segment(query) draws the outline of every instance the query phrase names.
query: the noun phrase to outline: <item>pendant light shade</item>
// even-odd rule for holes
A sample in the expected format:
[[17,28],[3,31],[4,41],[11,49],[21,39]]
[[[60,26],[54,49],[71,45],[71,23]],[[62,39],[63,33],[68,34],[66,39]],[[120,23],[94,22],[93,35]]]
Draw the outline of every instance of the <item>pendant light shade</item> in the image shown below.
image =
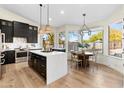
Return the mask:
[[47,6],[47,23],[43,28],[42,26],[41,31],[42,29],[41,34],[49,33],[53,32],[53,28],[52,27],[49,23],[49,3]]
[[83,14],[84,19],[84,23],[80,31],[80,34],[83,35],[84,35],[84,31],[88,31],[88,35],[91,35],[91,31],[88,27],[85,22],[85,18],[86,14]]

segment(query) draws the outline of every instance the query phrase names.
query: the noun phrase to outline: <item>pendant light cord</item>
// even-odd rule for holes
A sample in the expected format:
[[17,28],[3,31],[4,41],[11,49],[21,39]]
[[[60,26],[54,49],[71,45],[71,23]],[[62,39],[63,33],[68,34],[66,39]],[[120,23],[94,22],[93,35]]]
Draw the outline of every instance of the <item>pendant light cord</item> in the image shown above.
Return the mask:
[[42,23],[41,25],[42,13],[42,4],[40,4],[40,29],[41,27]]
[[85,24],[85,18],[86,14],[83,14],[84,18],[84,26]]
[[49,4],[47,4],[47,25],[49,25]]

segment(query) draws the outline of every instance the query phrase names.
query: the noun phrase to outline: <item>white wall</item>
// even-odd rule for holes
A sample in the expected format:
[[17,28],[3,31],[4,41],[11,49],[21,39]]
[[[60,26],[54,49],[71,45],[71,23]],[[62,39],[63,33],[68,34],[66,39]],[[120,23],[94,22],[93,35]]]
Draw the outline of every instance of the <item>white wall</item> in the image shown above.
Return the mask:
[[99,54],[97,58],[97,62],[101,64],[103,64],[112,68],[118,71],[119,72],[124,74],[124,68],[123,63],[124,65],[124,59],[118,58],[111,56],[110,56]]

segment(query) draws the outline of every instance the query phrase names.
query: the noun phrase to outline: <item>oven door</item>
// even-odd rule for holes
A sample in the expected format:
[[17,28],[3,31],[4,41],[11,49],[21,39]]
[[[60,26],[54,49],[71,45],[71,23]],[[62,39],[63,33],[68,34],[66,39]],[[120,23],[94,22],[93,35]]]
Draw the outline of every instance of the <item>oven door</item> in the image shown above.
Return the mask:
[[27,62],[28,58],[28,56],[27,52],[16,52],[16,56],[15,56],[16,58],[16,62]]
[[27,52],[19,52],[16,54],[16,58],[27,57]]

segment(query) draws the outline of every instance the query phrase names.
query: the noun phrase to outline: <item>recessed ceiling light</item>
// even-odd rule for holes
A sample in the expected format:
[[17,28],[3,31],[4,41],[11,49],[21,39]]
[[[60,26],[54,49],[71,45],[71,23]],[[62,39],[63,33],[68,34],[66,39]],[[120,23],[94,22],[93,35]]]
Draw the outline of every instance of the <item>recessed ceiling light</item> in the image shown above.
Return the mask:
[[61,9],[60,14],[64,14],[64,10],[62,10]]
[[49,18],[49,21],[52,21],[52,18]]

